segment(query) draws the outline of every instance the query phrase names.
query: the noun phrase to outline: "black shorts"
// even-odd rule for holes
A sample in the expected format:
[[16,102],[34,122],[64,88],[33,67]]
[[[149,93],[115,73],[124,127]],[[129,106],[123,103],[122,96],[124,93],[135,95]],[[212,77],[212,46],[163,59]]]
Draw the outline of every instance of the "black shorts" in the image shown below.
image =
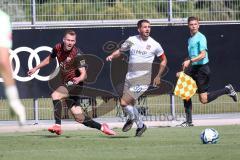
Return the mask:
[[66,103],[68,107],[69,108],[70,108],[74,105],[80,106],[81,105],[81,101],[80,101],[83,96],[84,85],[83,82],[81,82],[78,84],[73,84],[71,85],[64,82],[63,83],[63,78],[61,74],[57,74],[57,75],[48,81],[49,88],[53,91],[57,90],[57,88],[61,86],[65,87],[68,91],[68,98],[66,98]]
[[70,95],[66,100],[68,108],[72,108],[74,105],[83,107],[84,106],[96,106],[97,102],[95,97],[91,98],[92,97],[77,96],[72,96]]
[[210,74],[211,72],[208,64],[203,64],[205,65],[195,65],[188,67],[185,71],[185,73],[193,78],[196,82],[198,88],[197,92],[200,93],[204,93],[208,91],[209,86]]
[[72,85],[64,85],[67,89],[68,90],[68,94],[71,96],[82,96],[83,94],[84,86],[82,82],[81,83]]
[[69,102],[68,103],[68,108],[70,108],[74,105],[81,106],[81,100],[83,96],[83,90],[84,88],[83,83],[81,83],[77,84],[68,86],[67,85],[65,86],[67,89],[69,93],[67,94],[69,94],[68,101],[71,101]]

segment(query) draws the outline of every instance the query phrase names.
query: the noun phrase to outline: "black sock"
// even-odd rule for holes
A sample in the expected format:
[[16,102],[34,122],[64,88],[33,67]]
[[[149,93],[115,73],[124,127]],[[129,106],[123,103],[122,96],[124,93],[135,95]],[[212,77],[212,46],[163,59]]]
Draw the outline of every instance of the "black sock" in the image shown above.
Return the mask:
[[214,100],[220,96],[221,96],[228,93],[228,90],[225,88],[222,89],[208,93],[207,97],[208,101],[208,103]]
[[191,99],[187,100],[184,100],[184,105],[186,117],[186,122],[191,123],[192,123],[192,103]]
[[88,116],[85,115],[85,118],[82,124],[86,126],[91,128],[95,128],[99,130],[101,130],[101,124],[93,120]]
[[54,115],[55,123],[61,125],[61,120],[62,106],[61,100],[53,100],[54,110]]

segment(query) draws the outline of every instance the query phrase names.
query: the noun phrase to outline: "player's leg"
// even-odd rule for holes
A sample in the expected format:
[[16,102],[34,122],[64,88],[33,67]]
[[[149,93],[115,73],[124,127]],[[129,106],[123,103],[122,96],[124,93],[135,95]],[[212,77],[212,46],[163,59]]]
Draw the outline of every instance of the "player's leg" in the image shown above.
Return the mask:
[[192,100],[190,99],[188,100],[183,100],[184,104],[184,109],[186,117],[186,121],[185,121],[181,124],[177,126],[184,127],[189,127],[193,126],[192,121]]
[[237,102],[238,99],[236,91],[234,89],[231,84],[226,85],[224,88],[218,90],[209,92],[207,94],[207,92],[199,94],[199,98],[201,102],[202,103],[204,104],[209,103],[213,101],[219,97],[223,95],[227,95],[231,97],[233,100],[233,101]]
[[184,108],[186,119],[184,122],[176,126],[179,127],[189,127],[194,126],[192,122],[192,100],[190,99],[188,100],[183,100],[184,104]]
[[[137,108],[135,107],[133,107],[134,115],[134,122],[136,123],[137,127],[136,133],[135,136],[139,137],[145,132],[147,128],[145,124],[143,123],[142,116],[139,112]],[[142,88],[142,92],[137,92],[139,93],[134,95],[136,96],[133,98],[137,99],[146,91],[143,89]]]
[[[189,127],[193,126],[192,121],[192,100],[190,99],[188,100],[183,100],[184,105],[184,109],[186,118],[184,122],[176,126],[181,127]],[[186,68],[184,72],[184,73],[188,75],[194,79],[196,81],[197,78],[196,73],[196,69],[191,66],[187,68]]]
[[224,87],[228,89],[228,96],[230,96],[233,100],[233,101],[237,102],[238,101],[238,97],[236,92],[232,85],[230,84],[229,84]]
[[233,100],[233,101],[237,102],[238,99],[237,94],[232,85],[230,84],[227,85],[223,88],[215,91],[209,92],[208,91],[207,100],[203,99],[205,98],[201,96],[202,101],[206,103],[208,103],[216,99],[221,96],[226,94],[232,98]]
[[[25,108],[21,102],[19,98],[18,91],[16,86],[15,81],[12,76],[11,63],[10,65],[9,56],[9,48],[7,47],[0,46],[0,67],[1,77],[3,78],[4,82],[5,90],[5,94],[7,98],[9,105],[14,113],[18,116],[19,122],[20,126],[21,125],[25,124],[26,120],[26,115]],[[4,38],[5,37],[1,35],[1,42],[3,42]],[[0,44],[4,44],[6,43],[2,43]],[[3,26],[5,25],[4,23]],[[1,29],[2,31],[2,28]]]
[[[72,113],[74,117],[76,122],[80,123],[88,127],[93,128],[100,130],[101,130],[101,124],[92,120],[87,114],[85,114],[81,107],[77,105],[73,104],[71,108],[70,106],[71,113]],[[70,105],[68,101],[67,103],[69,105]],[[70,99],[66,100],[69,101],[69,100]]]
[[134,113],[135,119],[134,120],[137,126],[137,128],[135,136],[138,137],[142,136],[142,134],[146,131],[147,127],[146,126],[143,122],[141,115],[137,109],[136,107],[132,107],[134,108]]
[[62,106],[63,104],[62,105],[62,100],[68,96],[68,91],[65,86],[61,86],[57,88],[51,95],[53,101],[54,109],[54,114],[55,124],[52,126],[48,128],[48,132],[49,131],[53,133],[56,133],[58,135],[62,134],[61,123]]
[[104,133],[108,135],[116,135],[116,133],[108,127],[108,125],[104,123],[102,124],[99,123],[95,121],[89,116],[87,115],[76,101],[76,97],[70,97],[70,99],[67,99],[66,102],[68,106],[69,107],[70,107],[71,112],[74,117],[76,122],[80,123],[88,127],[93,128],[100,130]]
[[200,102],[204,104],[209,103],[213,101],[219,97],[223,95],[228,94],[236,103],[237,99],[237,94],[231,84],[229,84],[223,88],[215,91],[208,92],[209,83],[210,77],[210,70],[208,65],[205,65],[198,69],[197,83],[199,95]]
[[89,98],[89,103],[92,107],[92,118],[97,118],[97,104],[96,97],[91,97],[93,98]]
[[140,136],[145,132],[147,128],[145,124],[143,123],[142,118],[139,112],[135,106],[134,108],[134,105],[137,99],[148,89],[148,85],[150,82],[149,78],[139,78],[138,76],[138,78],[127,80],[126,83],[127,84],[124,90],[122,99],[121,100],[122,106],[124,106],[123,103],[124,101],[126,106],[125,109],[129,115],[129,117],[123,128],[123,131],[127,131],[130,129],[131,129],[133,122],[135,122],[137,126],[137,128],[135,136]]
[[135,117],[134,114],[133,100],[129,95],[125,94],[124,94],[121,99],[120,102],[120,104],[124,112],[127,116],[127,120],[122,129],[123,132],[126,132],[130,130],[131,129],[134,122]]
[[127,132],[128,131],[132,128],[134,122],[134,118],[135,119],[133,106],[135,102],[135,99],[133,97],[133,93],[128,89],[132,86],[131,85],[130,81],[126,79],[123,88],[124,86],[122,93],[123,91],[122,96],[120,100],[120,104],[124,113],[125,113],[126,116],[127,114],[127,120],[122,129],[123,132]]
[[10,86],[6,86],[5,89],[5,93],[8,99],[9,105],[13,111],[18,117],[19,121],[19,125],[24,125],[26,122],[26,113],[25,108],[21,102],[18,95],[18,91],[16,86],[14,85]]
[[143,123],[142,118],[139,112],[135,106],[134,108],[135,99],[131,94],[127,94],[125,93],[121,99],[121,105],[123,108],[125,112],[128,116],[128,118],[122,129],[123,132],[126,132],[131,129],[134,122],[135,122],[137,126],[136,135],[134,136],[141,136],[145,131],[147,128],[145,124]]

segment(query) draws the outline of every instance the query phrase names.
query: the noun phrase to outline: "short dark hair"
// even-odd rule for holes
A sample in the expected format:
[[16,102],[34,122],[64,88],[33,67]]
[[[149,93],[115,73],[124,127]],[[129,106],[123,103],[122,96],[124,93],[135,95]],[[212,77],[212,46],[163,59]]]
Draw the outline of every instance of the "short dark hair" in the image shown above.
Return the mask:
[[192,17],[188,17],[188,23],[189,25],[190,21],[196,21],[194,20],[199,21],[199,18],[194,16],[190,16]]
[[143,22],[144,23],[149,23],[150,25],[150,22],[148,20],[144,19],[140,20],[139,20],[137,24],[137,27],[140,28],[141,28]]
[[76,36],[76,32],[73,30],[66,30],[64,34],[64,37],[68,34],[72,36]]

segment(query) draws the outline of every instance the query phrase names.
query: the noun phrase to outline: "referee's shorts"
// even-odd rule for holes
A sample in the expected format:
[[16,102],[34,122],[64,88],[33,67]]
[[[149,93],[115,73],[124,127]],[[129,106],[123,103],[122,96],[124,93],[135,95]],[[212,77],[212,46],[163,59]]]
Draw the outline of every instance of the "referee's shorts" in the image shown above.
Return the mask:
[[196,82],[198,89],[197,91],[199,94],[207,92],[209,87],[210,75],[211,72],[208,64],[209,63],[202,65],[193,65],[189,67],[185,70],[185,73],[193,78]]

